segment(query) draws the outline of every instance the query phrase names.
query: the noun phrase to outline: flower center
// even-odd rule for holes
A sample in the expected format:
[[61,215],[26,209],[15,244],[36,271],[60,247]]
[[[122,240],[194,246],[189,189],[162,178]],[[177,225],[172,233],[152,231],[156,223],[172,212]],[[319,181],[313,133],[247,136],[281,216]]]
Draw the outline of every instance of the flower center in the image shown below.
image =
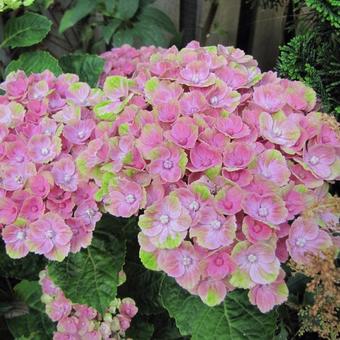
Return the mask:
[[257,260],[257,256],[253,254],[249,254],[251,255],[247,255],[249,256],[247,257],[249,262],[252,263],[253,263]]
[[306,240],[303,238],[298,238],[295,243],[297,243],[295,244],[299,247],[304,247],[306,243]]
[[282,131],[277,127],[274,127],[273,132],[274,136],[279,137],[282,135]]
[[196,84],[199,83],[199,78],[197,74],[193,74],[191,80],[192,82]]
[[265,207],[260,207],[258,210],[258,215],[262,217],[266,217],[268,214],[268,209]]
[[79,136],[77,137],[81,139],[84,138],[85,134],[85,132],[83,131],[79,131],[77,135]]
[[192,201],[189,206],[189,209],[193,211],[198,211],[200,207],[200,206],[199,202],[195,201]]
[[67,174],[65,175],[64,176],[64,181],[65,183],[69,183],[71,180],[72,176],[71,176]]
[[259,224],[254,224],[253,229],[254,232],[257,233],[261,232],[262,230],[262,226]]
[[16,236],[16,239],[19,240],[23,240],[25,237],[25,232],[23,231],[19,231]]
[[95,211],[91,208],[88,208],[86,211],[86,213],[90,218],[94,216],[95,215]]
[[159,219],[162,224],[166,224],[169,223],[169,219],[170,220],[168,215],[161,215]]
[[219,267],[223,265],[224,263],[224,262],[223,258],[219,257],[217,257],[214,262],[215,262],[215,265]]
[[316,156],[312,156],[310,160],[310,163],[313,165],[315,165],[319,163],[319,158]]
[[48,230],[45,235],[46,235],[46,237],[50,239],[54,238],[55,234],[56,233],[52,230]]
[[186,267],[190,266],[193,262],[193,260],[190,256],[184,255],[182,259],[182,262],[185,267]]
[[45,147],[41,149],[41,154],[44,156],[48,155],[50,151],[48,148]]
[[125,196],[125,201],[130,204],[134,203],[136,201],[136,197],[132,194],[129,194]]
[[38,207],[35,205],[31,207],[31,212],[36,213],[38,211]]
[[166,169],[171,169],[173,166],[173,162],[170,160],[167,160],[163,161],[163,168]]
[[20,175],[19,175],[15,177],[15,181],[19,184],[22,184],[23,182],[23,177]]
[[227,201],[224,203],[224,207],[227,209],[231,209],[233,207],[233,203],[229,201]]
[[221,226],[221,222],[218,220],[213,220],[215,221],[211,222],[211,225],[214,230],[216,230],[220,228]]
[[213,96],[210,100],[210,104],[212,105],[216,105],[219,101],[218,97],[217,96]]

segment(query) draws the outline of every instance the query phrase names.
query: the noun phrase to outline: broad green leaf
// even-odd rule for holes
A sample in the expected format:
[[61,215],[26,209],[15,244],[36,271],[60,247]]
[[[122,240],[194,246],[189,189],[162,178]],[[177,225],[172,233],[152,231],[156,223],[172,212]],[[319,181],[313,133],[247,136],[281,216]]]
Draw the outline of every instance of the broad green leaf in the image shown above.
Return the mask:
[[13,48],[18,47],[24,47],[31,46],[38,43],[43,40],[51,29],[52,22],[47,18],[41,15],[34,13],[28,12],[23,15],[18,17],[14,17],[9,20],[6,24],[4,30],[4,34],[3,41],[0,46],[1,47],[9,47]]
[[164,34],[164,31],[160,30],[160,28],[156,25],[154,23],[150,23],[148,20],[143,20],[145,21],[140,21],[135,24],[134,27],[135,34],[138,38],[138,45],[148,46],[151,45],[166,47],[169,45],[169,41]]
[[59,28],[59,32],[62,33],[66,30],[74,25],[79,21],[88,15],[95,9],[96,5],[96,1],[94,0],[77,0],[76,5],[72,8],[66,11],[63,16],[60,22]]
[[4,244],[2,240],[0,242],[0,276],[9,278],[22,280],[23,279],[34,280],[38,280],[40,271],[43,270],[47,262],[45,257],[37,255],[31,253],[23,258],[14,260],[9,257],[6,253]]
[[64,72],[69,73],[74,73],[78,75],[81,81],[86,82],[92,87],[96,87],[99,77],[103,70],[104,64],[104,60],[96,55],[84,54],[72,54],[64,56],[60,59],[60,65]]
[[146,6],[141,13],[139,17],[140,21],[152,23],[160,29],[162,29],[172,34],[175,34],[177,30],[174,24],[170,18],[162,11],[156,8],[151,6]]
[[112,19],[111,19],[107,25],[102,26],[102,32],[104,40],[106,44],[110,44],[113,34],[114,34],[122,22],[121,20],[114,18]]
[[136,34],[135,29],[133,28],[129,28],[125,29],[120,29],[114,33],[113,39],[113,43],[114,47],[119,47],[125,44],[133,45],[134,43],[134,37]]
[[30,339],[34,335],[33,340],[42,340],[51,339],[54,329],[54,324],[48,317],[45,312],[45,308],[40,299],[42,294],[40,286],[37,281],[30,281],[24,280],[14,287],[15,295],[29,307],[28,313],[24,315],[5,320],[10,331],[15,338],[25,337]]
[[133,17],[136,12],[137,12],[139,5],[139,0],[118,0],[118,2],[116,6],[116,10],[115,17],[116,17],[123,20],[127,20]]
[[191,340],[210,340],[214,339],[235,340],[252,340],[256,339],[267,340],[273,340],[276,328],[277,316],[275,312],[263,314],[255,307],[248,302],[247,291],[236,290],[229,293],[224,301],[221,305],[214,307],[209,307],[202,302],[199,297],[192,295],[184,290],[171,278],[164,277],[161,285],[160,294],[163,305],[168,311],[171,317],[174,317],[181,334],[191,336]]
[[57,59],[52,56],[49,52],[43,51],[36,51],[32,52],[26,52],[20,55],[19,59],[13,61],[9,63],[4,74],[8,75],[12,71],[22,70],[28,75],[32,73],[38,73],[42,72],[47,69],[54,73],[57,76],[61,74],[62,70],[59,64]]
[[118,274],[121,270],[125,259],[125,244],[119,241],[108,231],[101,231],[97,223],[95,234],[91,246],[75,254],[70,254],[62,263],[52,262],[48,265],[48,271],[51,278],[63,291],[67,297],[71,299],[74,303],[86,304],[95,308],[102,314],[109,304],[116,296],[118,281]]
[[137,317],[134,317],[132,321],[131,326],[128,330],[126,335],[130,338],[138,340],[151,340],[154,332],[154,325],[141,319]]

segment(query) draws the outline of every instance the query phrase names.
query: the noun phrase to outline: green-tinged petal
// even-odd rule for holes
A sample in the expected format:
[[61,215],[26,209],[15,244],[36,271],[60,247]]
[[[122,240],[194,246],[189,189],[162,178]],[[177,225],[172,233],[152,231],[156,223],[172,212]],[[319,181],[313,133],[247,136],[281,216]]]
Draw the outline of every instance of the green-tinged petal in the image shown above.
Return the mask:
[[173,249],[179,247],[185,237],[184,233],[178,233],[173,237],[172,235],[168,235],[167,239],[162,243],[160,243],[158,244],[159,248],[164,249]]
[[157,257],[154,253],[150,252],[147,252],[141,249],[139,252],[139,256],[141,261],[143,264],[147,269],[156,271],[159,270],[157,262]]
[[205,173],[210,180],[212,180],[218,176],[220,174],[222,166],[220,163],[219,165],[217,165],[213,167],[206,170]]
[[155,77],[153,77],[146,82],[144,87],[146,96],[149,100],[151,98],[153,93],[157,88],[159,85],[159,79]]
[[277,294],[282,297],[283,297],[287,298],[289,293],[288,288],[285,282],[284,282],[279,285],[278,284],[277,290]]
[[14,222],[13,224],[19,227],[22,227],[27,225],[28,221],[25,219],[21,217],[18,217]]
[[192,189],[194,193],[198,194],[200,198],[204,201],[212,197],[209,189],[206,185],[198,183],[193,183],[192,185]]
[[118,132],[120,136],[127,135],[129,132],[129,127],[128,123],[123,123],[125,124],[121,124],[118,129]]
[[179,166],[183,174],[185,171],[185,170],[188,160],[186,153],[182,150],[181,149],[181,153],[179,161]]
[[138,226],[142,229],[146,229],[151,228],[154,220],[153,218],[149,216],[144,214],[139,217]]
[[247,289],[251,287],[252,282],[248,273],[245,272],[240,270],[241,269],[236,269],[238,270],[234,271],[229,281],[234,287],[242,288]]
[[120,76],[108,76],[105,81],[103,88],[105,95],[109,96],[113,95],[118,92],[122,92],[121,93],[125,92],[127,93],[129,86],[130,82],[129,81],[126,77]]
[[232,251],[231,255],[234,256],[241,252],[241,251],[245,250],[249,247],[249,243],[246,241],[240,241],[242,242],[238,242],[234,247]]
[[209,289],[206,298],[205,296],[203,300],[208,306],[212,307],[217,305],[222,302],[220,296],[214,291],[215,290]]

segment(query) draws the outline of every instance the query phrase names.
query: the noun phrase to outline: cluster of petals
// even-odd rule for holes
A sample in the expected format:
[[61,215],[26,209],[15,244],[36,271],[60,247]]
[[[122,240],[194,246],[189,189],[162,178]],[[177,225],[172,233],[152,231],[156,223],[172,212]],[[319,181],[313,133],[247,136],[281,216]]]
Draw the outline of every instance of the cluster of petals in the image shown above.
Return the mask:
[[92,235],[96,222],[102,217],[94,196],[98,188],[95,182],[82,176],[79,172],[75,161],[78,155],[96,135],[96,121],[91,107],[103,99],[99,90],[92,89],[85,83],[79,82],[78,75],[66,74],[56,77],[48,71],[27,77],[22,71],[10,74],[0,86],[5,93],[0,96],[0,225],[1,235],[6,245],[7,253],[13,258],[22,258],[30,252],[41,254],[52,260],[62,261],[69,252],[77,252],[91,243]]
[[281,79],[274,72],[261,73],[254,59],[239,49],[221,46],[202,48],[194,41],[180,51],[175,47],[160,50],[124,71],[113,57],[127,50],[139,60],[144,52],[126,47],[115,49],[106,55],[107,71],[102,81],[104,93],[110,99],[93,108],[101,122],[97,126],[102,134],[99,138],[90,142],[87,150],[79,154],[77,161],[82,173],[94,178],[100,187],[95,198],[102,203],[105,210],[114,216],[127,217],[139,214],[139,238],[141,259],[146,268],[164,271],[192,294],[198,295],[208,305],[220,304],[228,292],[236,288],[248,288],[250,301],[266,312],[287,299],[287,288],[281,266],[291,256],[296,262],[305,263],[308,253],[319,254],[334,243],[333,228],[339,217],[337,212],[324,210],[318,219],[308,218],[304,214],[328,197],[328,183],[338,180],[340,175],[340,147],[339,128],[335,121],[318,111],[319,104],[314,91],[300,82]]
[[40,274],[40,278],[39,282],[41,286],[43,295],[41,299],[45,306],[46,313],[52,321],[57,322],[57,330],[53,336],[53,340],[117,340],[126,339],[125,334],[126,330],[130,327],[131,320],[137,314],[138,310],[133,299],[129,298],[121,299],[117,298],[112,301],[103,315],[93,308],[86,305],[78,304],[73,303],[70,299],[66,298],[62,290],[56,286],[48,275],[45,269]]

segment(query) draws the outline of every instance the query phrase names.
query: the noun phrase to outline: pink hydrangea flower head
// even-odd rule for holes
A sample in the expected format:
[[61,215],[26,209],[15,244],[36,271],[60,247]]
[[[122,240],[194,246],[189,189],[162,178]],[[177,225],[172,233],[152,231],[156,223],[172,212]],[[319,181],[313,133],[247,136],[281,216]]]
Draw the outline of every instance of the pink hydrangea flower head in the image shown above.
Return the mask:
[[226,170],[231,171],[235,171],[243,169],[247,167],[253,159],[255,155],[254,148],[250,145],[245,143],[239,142],[233,142],[228,144],[224,150],[223,157],[223,164]]
[[206,265],[205,271],[208,277],[219,280],[223,279],[229,275],[235,270],[236,266],[234,262],[227,252],[225,251],[221,251],[217,252],[214,252],[206,258],[205,263],[205,267]]
[[65,317],[67,317],[70,313],[72,308],[71,301],[66,298],[65,297],[63,293],[57,295],[56,299],[46,306],[46,312],[50,318],[54,321],[58,321]]
[[284,303],[288,298],[288,288],[284,280],[285,273],[281,269],[278,277],[273,283],[262,285],[257,285],[251,288],[248,294],[250,302],[258,307],[262,313],[266,313],[273,309],[277,305]]
[[224,134],[232,139],[239,139],[249,135],[250,134],[250,130],[248,126],[243,122],[241,117],[235,114],[231,114],[225,118],[223,117],[218,118],[216,122],[216,126],[217,130]]
[[44,212],[45,208],[43,200],[39,197],[37,196],[33,196],[29,197],[24,200],[19,213],[20,217],[21,217],[30,221],[34,221],[41,217]]
[[242,210],[241,204],[244,196],[242,189],[235,185],[229,185],[227,184],[221,189],[216,193],[214,200],[216,210],[220,213],[226,215],[234,215]]
[[53,177],[56,184],[61,188],[66,191],[73,192],[77,190],[78,180],[78,175],[76,170],[76,166],[74,160],[70,157],[66,157],[62,158],[54,163],[52,170]]
[[200,172],[212,168],[221,164],[221,156],[219,152],[214,148],[205,143],[197,143],[190,151],[190,163],[187,167],[193,172]]
[[309,260],[308,254],[312,254],[316,255],[321,254],[322,251],[332,246],[332,242],[329,234],[325,231],[320,229],[316,223],[312,220],[299,217],[292,223],[288,239],[286,242],[289,253],[293,260],[299,263],[303,264],[307,264]]
[[198,91],[192,90],[194,91],[187,92],[183,94],[179,100],[180,109],[182,114],[184,115],[191,116],[195,114],[197,114],[204,111],[207,106],[207,102],[205,96],[199,91]]
[[249,242],[254,243],[269,240],[270,238],[273,234],[273,229],[267,225],[259,221],[255,220],[249,216],[245,216],[243,219],[242,226],[242,231],[246,237]]
[[149,165],[149,171],[153,176],[159,175],[163,181],[167,182],[174,183],[180,180],[184,174],[185,167],[187,162],[187,158],[185,152],[178,147],[174,145],[169,145],[167,146],[160,146],[152,150],[151,155],[150,153],[151,162]]
[[91,135],[95,127],[95,123],[94,120],[90,119],[83,119],[85,120],[73,121],[69,122],[68,124],[64,126],[63,132],[63,136],[70,142],[77,145],[81,145],[85,143]]
[[161,251],[158,257],[158,264],[161,270],[165,272],[170,276],[175,278],[176,280],[183,288],[190,289],[194,288],[200,280],[199,256],[195,250],[194,246],[189,242],[184,242],[181,246],[176,249],[166,250]]
[[90,87],[87,83],[81,82],[74,82],[68,87],[67,94],[67,98],[72,100],[76,105],[84,106],[87,104],[87,100],[90,93],[91,88]]
[[202,301],[207,305],[212,307],[220,304],[225,298],[227,294],[227,289],[226,285],[222,280],[218,280],[206,279],[207,280],[200,281],[200,282],[197,288],[197,292]]
[[88,225],[87,226],[81,218],[70,218],[66,220],[67,225],[69,226],[72,232],[72,237],[70,243],[70,252],[75,253],[80,252],[81,248],[85,248],[89,246],[91,243],[93,234],[92,233],[92,226]]
[[53,260],[62,261],[67,255],[70,249],[70,241],[72,237],[72,232],[61,217],[55,213],[49,212],[41,217],[40,219],[30,224],[27,236],[27,243],[30,250],[38,254],[44,254],[48,258]]
[[18,213],[18,208],[14,201],[9,198],[5,197],[0,197],[0,224],[6,224],[4,225],[10,224],[16,220]]
[[232,252],[232,257],[237,265],[237,268],[230,281],[233,286],[247,288],[255,285],[253,284],[266,284],[274,282],[278,278],[280,267],[280,263],[276,257],[274,247],[267,243],[261,243],[253,244],[243,241],[236,244]]
[[285,104],[285,100],[283,94],[284,90],[281,85],[277,84],[266,84],[268,85],[263,85],[255,87],[253,97],[254,103],[259,106],[267,112],[272,113],[279,111]]
[[161,201],[149,207],[145,210],[143,215],[140,216],[139,221],[139,225],[145,235],[149,237],[151,242],[158,247],[163,248],[175,248],[179,246],[186,236],[192,221],[188,211],[183,207],[181,205],[179,198],[174,194],[170,194]]
[[10,224],[5,226],[2,230],[2,237],[5,243],[6,247],[6,251],[9,256],[14,259],[21,258],[27,255],[29,251],[26,243],[27,235],[27,225],[18,226],[13,224]]
[[31,160],[36,163],[40,164],[47,163],[53,160],[60,152],[60,139],[57,137],[52,138],[46,135],[35,135],[28,141],[28,154]]
[[285,222],[288,215],[288,212],[284,202],[278,195],[272,194],[266,194],[262,196],[255,193],[248,193],[245,197],[243,201],[243,208],[245,212],[256,220],[261,221],[270,225],[277,225]]
[[235,216],[228,216],[227,218],[220,214],[216,212],[214,208],[210,207],[203,207],[202,209],[200,221],[198,222],[196,226],[190,229],[190,236],[196,239],[197,244],[207,249],[213,250],[221,247],[231,245],[235,238],[236,226],[236,221]]

